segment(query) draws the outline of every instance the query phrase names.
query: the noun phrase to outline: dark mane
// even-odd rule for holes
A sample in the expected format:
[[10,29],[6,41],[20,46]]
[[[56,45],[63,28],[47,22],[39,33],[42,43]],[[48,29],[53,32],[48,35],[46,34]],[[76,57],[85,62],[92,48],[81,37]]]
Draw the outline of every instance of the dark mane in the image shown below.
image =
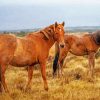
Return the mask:
[[100,45],[100,30],[98,31],[97,31],[93,33],[92,34],[94,40],[97,45]]
[[51,25],[41,30],[40,31],[40,32],[44,32],[48,33],[48,34],[53,32],[54,30],[54,25]]
[[44,37],[42,37],[46,40],[48,40],[47,36],[48,37],[53,37],[54,31],[54,25],[51,25],[47,27],[46,28],[39,31],[39,32],[44,34]]
[[[42,29],[36,32],[31,32],[28,34],[26,34],[28,35],[24,37],[31,36],[32,38],[32,36],[37,35],[42,33],[43,35],[44,33],[43,38],[44,40],[48,40],[47,36],[48,38],[48,36],[51,37],[52,37],[52,36],[54,32],[54,24],[53,24],[49,26],[44,28],[45,29]],[[33,35],[33,34],[34,34],[35,35]],[[46,36],[46,34],[47,34],[47,35]]]

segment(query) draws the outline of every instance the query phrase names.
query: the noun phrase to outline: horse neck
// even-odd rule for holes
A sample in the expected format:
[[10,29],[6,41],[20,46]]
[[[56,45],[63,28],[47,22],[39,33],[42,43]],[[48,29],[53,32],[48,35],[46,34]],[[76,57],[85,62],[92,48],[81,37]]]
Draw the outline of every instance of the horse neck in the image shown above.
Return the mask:
[[[43,35],[45,34],[42,34],[41,37],[45,42],[45,45],[46,43],[49,50],[53,45],[55,42],[55,40],[53,36],[49,36],[48,34],[49,38],[50,39],[44,39],[44,37],[47,38]],[[52,34],[52,33],[51,32],[51,34]]]
[[[44,39],[46,41],[47,46],[50,48],[52,47],[56,40],[55,40],[55,38],[54,38],[54,28],[53,28],[53,25],[50,26],[39,32],[40,36],[42,37],[42,39]],[[45,32],[45,34],[47,34],[49,38],[47,39],[46,36],[42,33],[41,32]],[[45,37],[43,38],[43,37]],[[45,38],[45,39],[44,38]]]
[[[50,32],[48,32],[48,27],[40,31],[31,33],[32,34],[28,34],[26,37],[33,39],[34,39],[34,35],[35,36],[42,39],[46,45],[49,50],[53,45],[55,42],[55,40],[53,36],[54,32],[54,30],[53,30]],[[45,36],[46,35],[42,33],[45,32],[46,32],[46,33],[49,37],[49,39]],[[50,29],[52,27],[51,25]]]
[[50,38],[48,38],[50,39],[46,42],[49,48],[51,48],[55,42],[54,38],[52,37]]
[[74,39],[73,35],[65,35],[65,42],[66,42],[70,45],[72,45],[74,43]]

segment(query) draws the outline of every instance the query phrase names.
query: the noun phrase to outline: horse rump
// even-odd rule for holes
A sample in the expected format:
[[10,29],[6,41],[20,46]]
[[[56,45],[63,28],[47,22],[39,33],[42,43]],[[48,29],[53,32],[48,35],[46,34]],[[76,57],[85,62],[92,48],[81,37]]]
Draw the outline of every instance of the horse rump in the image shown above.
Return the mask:
[[93,38],[96,44],[99,45],[100,45],[100,31],[97,31],[93,33]]

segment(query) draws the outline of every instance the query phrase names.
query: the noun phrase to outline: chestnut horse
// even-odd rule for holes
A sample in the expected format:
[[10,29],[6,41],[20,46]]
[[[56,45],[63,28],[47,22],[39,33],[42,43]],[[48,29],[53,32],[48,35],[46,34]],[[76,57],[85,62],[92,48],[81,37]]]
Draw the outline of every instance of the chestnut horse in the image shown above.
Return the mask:
[[[48,90],[48,86],[46,76],[46,63],[49,52],[50,49],[55,42],[56,41],[58,42],[60,47],[63,48],[64,46],[64,22],[60,24],[59,25],[56,21],[55,24],[49,26],[44,29],[37,32],[35,32],[28,34],[24,37],[20,38],[13,35],[5,34],[0,35],[0,80],[3,86],[5,91],[8,92],[7,86],[5,81],[5,77],[4,75],[6,70],[6,66],[9,65],[18,66],[20,67],[29,66],[28,69],[28,82],[26,86],[26,89],[30,87],[30,83],[32,79],[33,71],[33,66],[36,64],[40,64],[42,76],[44,83],[44,89],[47,90]],[[1,83],[0,86],[0,90],[2,90],[1,87]]]
[[89,34],[85,34],[82,36],[69,35],[65,35],[65,46],[61,52],[60,53],[61,53],[59,57],[59,50],[60,51],[58,46],[56,42],[56,53],[55,58],[53,64],[53,74],[55,74],[56,70],[56,69],[60,67],[61,69],[61,75],[62,73],[63,63],[68,53],[69,52],[77,56],[79,56],[88,55],[89,67],[89,75],[90,79],[93,79],[94,72],[95,60],[95,55],[98,50],[100,46],[100,31],[96,31],[96,32]]

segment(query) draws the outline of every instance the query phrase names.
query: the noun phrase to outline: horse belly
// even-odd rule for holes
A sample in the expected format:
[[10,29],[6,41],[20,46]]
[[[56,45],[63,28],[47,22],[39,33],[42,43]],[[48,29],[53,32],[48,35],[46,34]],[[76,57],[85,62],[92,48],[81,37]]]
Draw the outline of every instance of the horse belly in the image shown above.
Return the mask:
[[75,44],[71,47],[70,51],[71,53],[78,56],[82,56],[82,55],[86,54],[86,49],[83,44]]
[[35,57],[28,56],[26,55],[27,56],[19,55],[21,56],[17,56],[13,57],[13,58],[10,64],[14,66],[17,66],[22,67],[27,65],[31,65],[36,62]]

